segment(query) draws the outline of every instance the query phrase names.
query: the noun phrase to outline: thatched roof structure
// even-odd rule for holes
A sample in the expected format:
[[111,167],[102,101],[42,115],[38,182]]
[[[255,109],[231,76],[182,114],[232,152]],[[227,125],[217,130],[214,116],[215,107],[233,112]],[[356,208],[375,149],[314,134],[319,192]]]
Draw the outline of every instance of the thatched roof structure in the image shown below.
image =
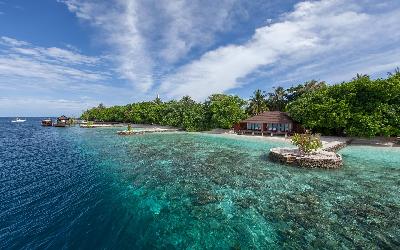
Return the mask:
[[61,116],[56,119],[61,120],[68,120],[69,118],[64,115]]
[[278,124],[278,123],[282,124],[289,123],[293,123],[293,121],[286,112],[274,111],[267,111],[257,115],[249,118],[240,122],[241,123],[274,123]]

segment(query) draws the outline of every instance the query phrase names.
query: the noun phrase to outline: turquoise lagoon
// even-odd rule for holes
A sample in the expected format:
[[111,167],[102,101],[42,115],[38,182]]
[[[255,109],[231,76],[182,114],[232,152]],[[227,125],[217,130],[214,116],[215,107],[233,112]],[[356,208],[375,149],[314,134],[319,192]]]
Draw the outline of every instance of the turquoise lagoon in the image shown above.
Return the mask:
[[143,249],[275,249],[290,248],[325,249],[344,248],[399,248],[400,241],[400,149],[353,146],[341,150],[345,164],[340,170],[311,170],[279,165],[268,161],[267,154],[269,148],[288,145],[280,142],[193,133],[158,133],[139,136],[117,136],[115,129],[41,128],[38,120],[29,119],[25,124],[12,124],[3,117],[0,121],[0,248]]

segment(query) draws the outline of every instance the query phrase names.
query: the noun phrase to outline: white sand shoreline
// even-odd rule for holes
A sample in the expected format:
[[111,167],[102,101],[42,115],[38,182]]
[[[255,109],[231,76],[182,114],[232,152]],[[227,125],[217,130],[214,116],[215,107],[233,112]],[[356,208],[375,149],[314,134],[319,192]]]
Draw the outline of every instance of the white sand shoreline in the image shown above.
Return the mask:
[[[382,147],[400,147],[400,145],[395,143],[394,138],[377,137],[373,138],[342,137],[334,136],[321,136],[321,140],[323,144],[324,148],[330,147],[336,144],[345,142],[349,142],[349,145],[369,146]],[[273,136],[247,135],[239,135],[228,129],[214,129],[209,131],[195,132],[186,132],[189,133],[193,133],[208,134],[224,136],[231,138],[239,139],[243,139],[257,141],[272,141],[283,142],[291,144],[291,138],[278,135]],[[163,130],[165,129],[170,130],[173,132],[181,131],[180,129],[175,127],[158,125],[140,124],[131,124],[134,131],[135,128],[149,130]],[[119,124],[105,125],[95,126],[95,128],[119,128],[129,125],[127,124],[121,123]]]
[[[392,138],[379,137],[371,138],[344,137],[332,136],[321,136],[321,140],[324,148],[328,148],[341,143],[346,142],[350,145],[368,146],[383,147],[400,147],[400,145],[395,143]],[[244,138],[253,140],[272,141],[279,141],[289,143],[291,143],[291,138],[277,135],[273,136],[247,135],[239,135],[235,133],[231,130],[223,129],[214,129],[214,130],[202,132],[200,133],[211,134],[222,135],[233,138]]]

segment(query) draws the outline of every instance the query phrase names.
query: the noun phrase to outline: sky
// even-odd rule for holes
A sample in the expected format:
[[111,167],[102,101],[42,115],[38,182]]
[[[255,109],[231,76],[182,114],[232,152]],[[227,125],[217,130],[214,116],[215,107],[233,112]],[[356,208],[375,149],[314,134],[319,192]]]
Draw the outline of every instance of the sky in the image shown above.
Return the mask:
[[210,94],[217,93],[235,94],[247,99],[256,88],[270,92],[277,86],[289,87],[313,79],[335,84],[352,79],[357,73],[370,75],[374,78],[384,77],[400,65],[400,0],[331,0],[307,1],[285,0],[135,0],[0,0],[0,116],[57,116],[62,114],[76,116],[84,110],[102,103],[107,106],[152,100],[158,95],[165,101],[188,95],[198,101],[204,101]]

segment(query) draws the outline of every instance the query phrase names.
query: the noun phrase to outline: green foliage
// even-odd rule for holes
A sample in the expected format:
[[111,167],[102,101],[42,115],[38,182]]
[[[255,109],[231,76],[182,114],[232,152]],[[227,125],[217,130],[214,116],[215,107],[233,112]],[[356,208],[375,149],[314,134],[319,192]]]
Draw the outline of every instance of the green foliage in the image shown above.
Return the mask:
[[244,108],[246,102],[238,96],[227,95],[221,94],[215,94],[211,95],[205,103],[206,113],[207,119],[210,123],[210,128],[223,128],[227,129],[232,127],[235,124],[247,117]]
[[288,103],[289,103],[298,99],[304,95],[305,94],[313,92],[317,90],[326,88],[327,84],[324,82],[319,82],[315,80],[310,80],[312,81],[305,82],[304,84],[300,84],[296,86],[292,86],[292,87],[286,90],[286,99]]
[[400,73],[390,74],[387,79],[383,79],[371,80],[367,75],[357,75],[352,81],[327,87],[324,87],[312,92],[307,93],[289,104],[287,108],[291,116],[306,127],[318,132],[326,134],[344,134],[352,136],[365,136],[370,137],[379,135],[386,136],[393,136],[400,135]]
[[271,110],[276,111],[284,111],[287,104],[287,91],[282,87],[276,87],[278,88],[274,88],[274,92],[268,93],[268,97],[267,102]]
[[160,124],[165,125],[180,127],[188,131],[199,131],[207,129],[207,126],[205,118],[205,109],[204,104],[198,103],[192,100],[189,96],[185,96],[179,101],[174,100],[164,104],[164,106],[161,112],[162,117]]
[[325,89],[328,85],[324,82],[319,82],[315,80],[311,80],[302,84],[285,89],[281,87],[274,88],[273,92],[267,94],[267,98],[266,102],[270,110],[277,111],[284,111],[287,109],[287,105],[292,102],[307,94],[321,89]]
[[254,116],[269,110],[267,103],[266,96],[260,89],[256,89],[258,90],[254,91],[253,96],[250,98],[248,107],[247,108],[247,113]]
[[314,135],[309,133],[304,133],[306,134],[294,134],[291,139],[293,144],[297,146],[302,153],[309,153],[318,149],[322,147],[322,143],[320,139],[320,135],[318,134]]
[[235,123],[247,117],[243,108],[246,102],[242,99],[236,96],[218,94],[212,96],[204,103],[197,103],[188,96],[184,96],[180,101],[172,100],[168,102],[163,102],[158,98],[150,102],[144,102],[129,104],[125,106],[118,106],[106,107],[102,104],[86,111],[82,115],[86,120],[99,121],[108,121],[150,124],[157,124],[178,127],[188,131],[200,131],[215,128],[231,128]]
[[81,117],[89,121],[105,121],[167,125],[182,128],[188,131],[198,131],[216,128],[229,128],[249,115],[255,115],[267,110],[289,111],[291,117],[305,127],[324,134],[359,136],[400,136],[400,70],[396,70],[385,79],[372,80],[366,75],[358,75],[350,81],[335,85],[328,86],[325,82],[319,82],[314,80],[285,89],[281,87],[275,88],[273,92],[266,94],[260,90],[256,90],[246,106],[246,101],[237,96],[220,94],[211,95],[204,103],[195,102],[188,95],[177,101],[162,102],[158,97],[153,101],[128,104],[129,105],[106,107],[102,104],[84,112]]

